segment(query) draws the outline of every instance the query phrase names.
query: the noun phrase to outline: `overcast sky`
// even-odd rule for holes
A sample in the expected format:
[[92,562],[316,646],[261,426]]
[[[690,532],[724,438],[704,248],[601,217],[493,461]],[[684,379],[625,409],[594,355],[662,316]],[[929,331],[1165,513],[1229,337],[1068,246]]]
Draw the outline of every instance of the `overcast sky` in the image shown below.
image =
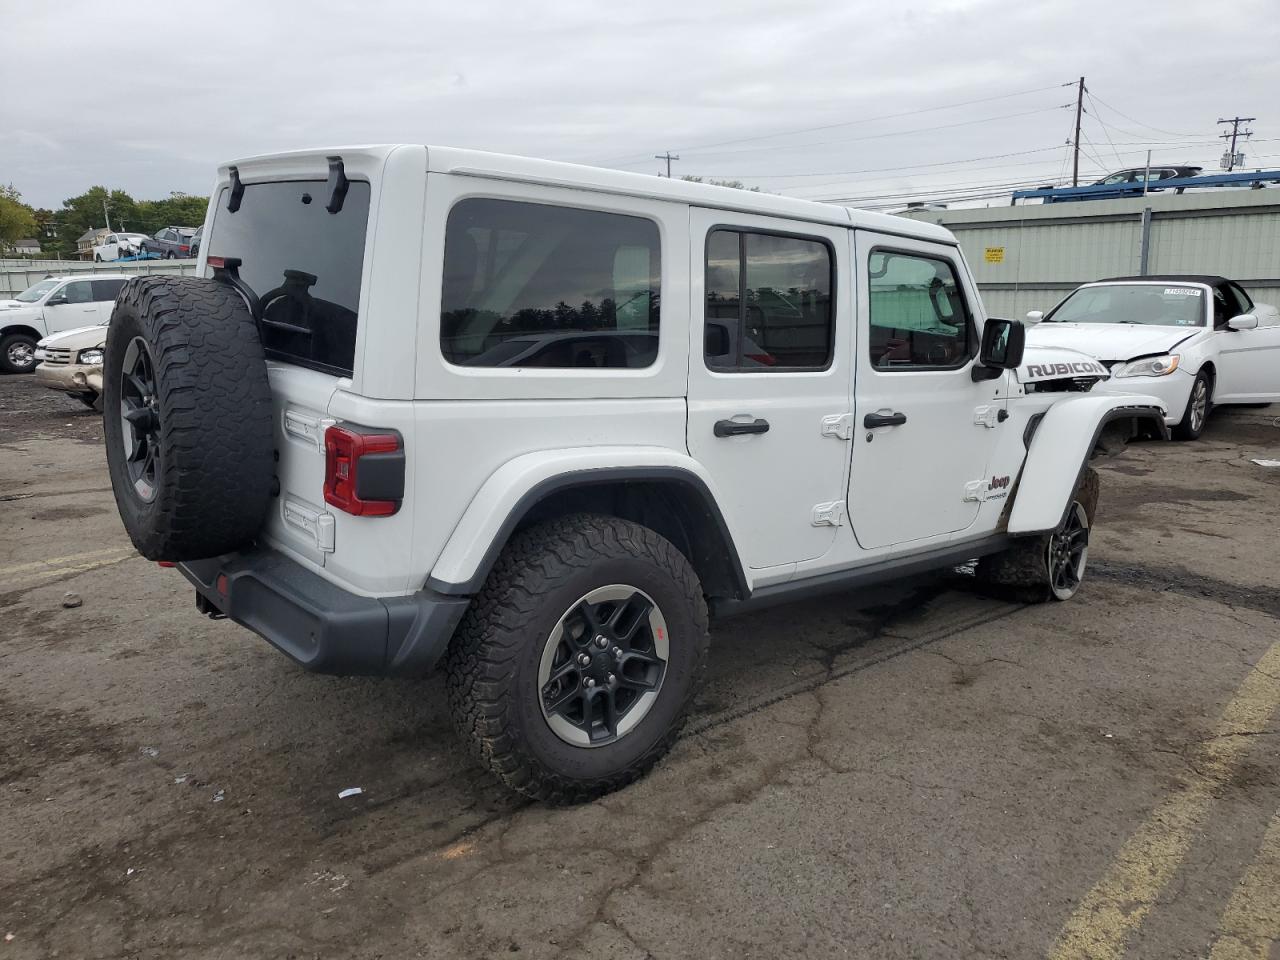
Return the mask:
[[307,0],[150,4],[0,0],[0,183],[13,182],[31,204],[52,207],[98,183],[140,198],[207,192],[218,161],[297,147],[376,142],[439,143],[659,172],[658,152],[679,153],[674,173],[738,179],[771,191],[822,199],[867,198],[866,205],[886,205],[934,191],[989,193],[1015,182],[1051,182],[1065,171],[1077,76],[1084,74],[1094,100],[1086,100],[1081,179],[1142,162],[1150,145],[1156,162],[1218,165],[1217,118],[1254,115],[1255,142],[1244,147],[1250,165],[1280,166],[1280,23],[1275,0],[1173,0],[1160,4],[955,0],[852,2],[647,0],[643,2],[402,2],[324,3]]

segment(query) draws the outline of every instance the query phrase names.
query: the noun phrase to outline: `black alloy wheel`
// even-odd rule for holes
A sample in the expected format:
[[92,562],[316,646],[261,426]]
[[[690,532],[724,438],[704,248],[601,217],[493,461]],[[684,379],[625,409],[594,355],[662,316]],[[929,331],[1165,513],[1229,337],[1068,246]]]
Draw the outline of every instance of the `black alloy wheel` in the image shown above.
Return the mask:
[[538,677],[543,717],[559,738],[576,746],[593,747],[611,743],[625,736],[643,719],[656,701],[666,673],[669,645],[666,622],[651,596],[632,586],[614,584],[595,588],[563,614],[546,641],[540,663]]
[[160,417],[153,358],[143,338],[135,337],[126,348],[122,371],[120,413],[126,449],[126,463],[128,475],[137,497],[145,503],[151,503],[156,497],[157,476],[160,469]]
[[1089,535],[1089,519],[1084,506],[1078,501],[1073,501],[1062,526],[1050,536],[1046,552],[1049,576],[1049,586],[1055,598],[1061,600],[1069,599],[1078,589],[1084,574],[1087,559]]

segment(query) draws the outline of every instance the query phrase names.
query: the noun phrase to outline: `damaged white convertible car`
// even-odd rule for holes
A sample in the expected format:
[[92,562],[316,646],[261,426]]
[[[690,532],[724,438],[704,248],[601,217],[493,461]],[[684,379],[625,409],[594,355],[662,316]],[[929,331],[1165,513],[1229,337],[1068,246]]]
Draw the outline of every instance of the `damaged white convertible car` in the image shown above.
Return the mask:
[[1028,345],[1073,348],[1101,361],[1111,372],[1111,379],[1097,388],[1105,392],[1150,394],[1161,398],[1167,410],[1166,420],[1176,438],[1191,441],[1200,436],[1213,405],[1262,404],[1280,401],[1280,311],[1268,304],[1255,303],[1238,283],[1218,276],[1168,275],[1119,278],[1081,285],[1047,314],[1032,310],[1026,321],[1036,325],[1028,334]]

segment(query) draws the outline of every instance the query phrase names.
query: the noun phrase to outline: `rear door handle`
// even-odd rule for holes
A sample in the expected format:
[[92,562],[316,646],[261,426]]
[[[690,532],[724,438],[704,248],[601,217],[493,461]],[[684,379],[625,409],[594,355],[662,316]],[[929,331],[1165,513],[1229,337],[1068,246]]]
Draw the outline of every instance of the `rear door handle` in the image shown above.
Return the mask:
[[749,422],[742,422],[728,419],[717,421],[714,426],[714,435],[721,438],[749,434],[762,434],[769,431],[770,425],[766,419],[757,418]]
[[900,412],[895,412],[890,414],[869,413],[864,417],[863,424],[865,428],[871,428],[887,426],[896,426],[905,424],[907,420],[906,415]]

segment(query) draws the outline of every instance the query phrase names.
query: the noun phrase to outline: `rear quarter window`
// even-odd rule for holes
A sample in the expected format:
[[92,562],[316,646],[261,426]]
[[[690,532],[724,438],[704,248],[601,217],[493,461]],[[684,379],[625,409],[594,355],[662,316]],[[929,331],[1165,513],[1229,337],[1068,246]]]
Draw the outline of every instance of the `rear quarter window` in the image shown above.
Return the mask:
[[474,198],[460,201],[451,209],[446,228],[441,310],[441,351],[450,364],[480,367],[637,368],[651,366],[658,350],[661,262],[659,231],[655,222],[640,217],[527,202]]

